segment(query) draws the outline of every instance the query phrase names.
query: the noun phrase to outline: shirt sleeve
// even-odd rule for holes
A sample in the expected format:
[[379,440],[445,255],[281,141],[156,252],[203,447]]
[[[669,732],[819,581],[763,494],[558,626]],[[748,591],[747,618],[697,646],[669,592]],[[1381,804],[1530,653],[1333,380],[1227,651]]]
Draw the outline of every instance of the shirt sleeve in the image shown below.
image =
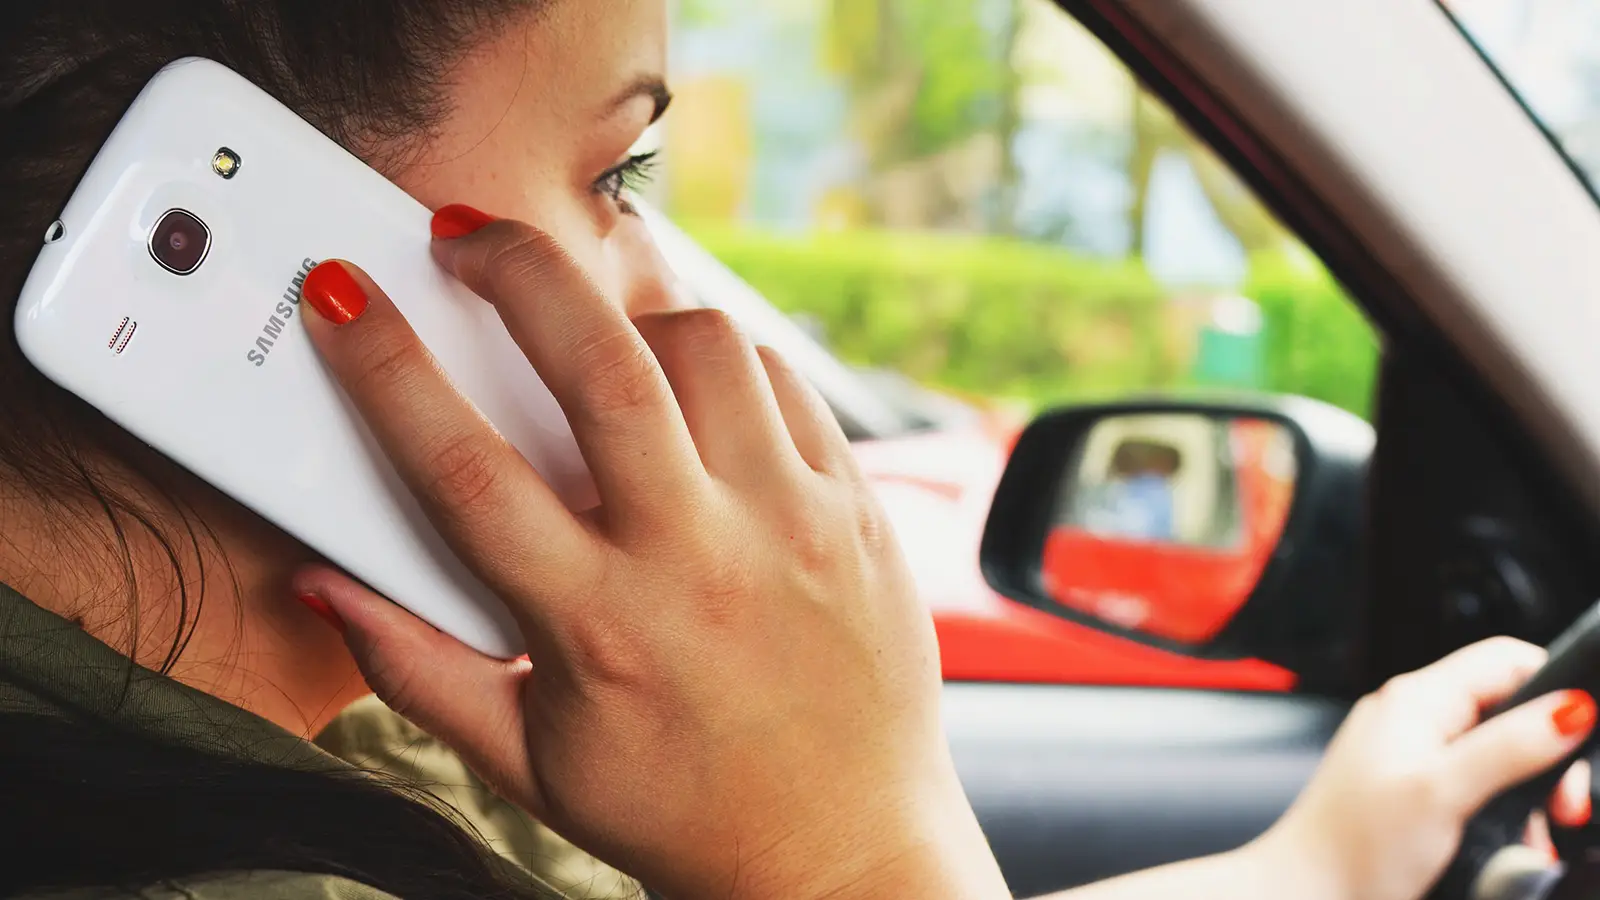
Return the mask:
[[645,895],[637,882],[574,846],[516,806],[498,797],[445,745],[396,714],[375,697],[368,697],[347,708],[315,741],[328,752],[360,768],[378,770],[424,789],[452,808],[480,832],[492,849],[574,900],[634,900]]

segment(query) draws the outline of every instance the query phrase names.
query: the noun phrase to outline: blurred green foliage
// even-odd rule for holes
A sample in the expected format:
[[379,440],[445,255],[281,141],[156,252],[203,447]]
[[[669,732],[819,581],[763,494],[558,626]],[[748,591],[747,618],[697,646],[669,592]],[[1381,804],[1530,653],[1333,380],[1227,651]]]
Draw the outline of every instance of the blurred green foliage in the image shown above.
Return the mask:
[[1015,19],[1017,0],[830,0],[824,47],[826,65],[843,78],[856,109],[873,121],[871,151],[876,163],[885,166],[934,154],[982,130],[997,128],[1008,91],[1015,89],[1008,59],[1011,47],[984,23],[1003,13]]
[[1376,331],[1359,308],[1320,265],[1297,266],[1279,254],[1259,254],[1251,259],[1251,276],[1242,293],[1258,302],[1265,318],[1266,344],[1266,388],[1278,392],[1303,395],[1328,402],[1370,418],[1381,345]]
[[[784,312],[807,317],[820,325],[833,352],[851,364],[896,370],[929,386],[964,395],[1005,401],[1020,400],[1036,406],[1186,387],[1188,359],[1174,336],[1166,292],[1137,261],[1086,258],[1056,247],[1001,238],[876,231],[773,233],[726,225],[689,226],[689,233]],[[1282,259],[1261,257],[1246,293],[1262,304],[1267,335],[1266,390],[1312,396],[1366,415],[1376,366],[1377,342],[1360,313],[1325,272],[1295,268]]]

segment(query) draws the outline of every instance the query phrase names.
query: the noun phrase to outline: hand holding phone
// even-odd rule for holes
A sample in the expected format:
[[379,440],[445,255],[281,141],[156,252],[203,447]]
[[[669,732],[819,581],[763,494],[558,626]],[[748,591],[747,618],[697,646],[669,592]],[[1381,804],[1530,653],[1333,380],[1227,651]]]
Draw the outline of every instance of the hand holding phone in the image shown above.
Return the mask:
[[[324,263],[307,284],[308,314],[307,333],[454,547],[515,607],[533,650],[531,663],[485,661],[334,572],[312,571],[294,581],[338,613],[357,663],[378,695],[457,750],[500,792],[578,843],[673,897],[1009,897],[954,771],[938,718],[940,683],[936,637],[907,565],[838,422],[812,386],[773,352],[754,347],[725,314],[704,308],[629,317],[602,295],[551,237],[518,222],[500,221],[434,248],[447,268],[486,297],[567,411],[596,478],[604,516],[572,516],[440,378],[382,286],[350,262]],[[372,377],[373,363],[401,357],[394,379]]]

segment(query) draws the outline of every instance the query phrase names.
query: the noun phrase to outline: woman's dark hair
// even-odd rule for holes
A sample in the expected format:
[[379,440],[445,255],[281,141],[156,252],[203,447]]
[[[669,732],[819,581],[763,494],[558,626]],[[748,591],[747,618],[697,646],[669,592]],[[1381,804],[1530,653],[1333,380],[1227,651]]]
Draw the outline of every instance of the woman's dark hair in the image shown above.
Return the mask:
[[[0,485],[63,511],[56,532],[68,535],[85,504],[102,512],[112,535],[109,581],[121,566],[129,608],[135,610],[132,541],[156,541],[174,566],[215,555],[201,552],[211,533],[168,482],[172,471],[91,408],[51,385],[25,362],[17,347],[10,313],[43,237],[101,145],[143,86],[164,64],[189,55],[211,58],[244,75],[375,167],[392,174],[404,167],[447,110],[444,92],[451,66],[495,23],[512,14],[531,13],[548,0],[52,0],[0,3],[0,300],[0,452]],[[485,846],[414,792],[356,774],[347,777],[258,764],[163,743],[84,717],[29,717],[0,712],[0,832],[28,838],[11,844],[0,867],[0,893],[86,885],[140,886],[205,873],[259,869],[339,874],[407,898],[544,896],[531,882],[513,878]],[[181,652],[201,597],[182,593],[177,632],[162,668],[169,671]],[[99,474],[104,458],[125,466],[139,489],[118,487]]]
[[0,790],[4,791],[6,850],[0,868],[0,896],[75,887],[114,887],[132,892],[197,876],[262,871],[336,875],[404,898],[458,898],[462,900],[559,900],[559,896],[494,856],[485,843],[420,788],[352,769],[345,773],[319,772],[266,764],[133,734],[100,721],[15,713],[0,717]]

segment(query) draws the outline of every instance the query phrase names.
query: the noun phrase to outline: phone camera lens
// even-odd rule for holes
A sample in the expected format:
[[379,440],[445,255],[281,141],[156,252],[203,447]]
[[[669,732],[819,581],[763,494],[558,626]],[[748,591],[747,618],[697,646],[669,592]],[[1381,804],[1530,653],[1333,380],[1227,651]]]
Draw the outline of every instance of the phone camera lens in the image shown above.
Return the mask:
[[192,274],[203,263],[210,248],[211,234],[207,226],[198,218],[185,210],[173,209],[163,215],[152,230],[149,243],[151,255],[162,267],[180,276]]

